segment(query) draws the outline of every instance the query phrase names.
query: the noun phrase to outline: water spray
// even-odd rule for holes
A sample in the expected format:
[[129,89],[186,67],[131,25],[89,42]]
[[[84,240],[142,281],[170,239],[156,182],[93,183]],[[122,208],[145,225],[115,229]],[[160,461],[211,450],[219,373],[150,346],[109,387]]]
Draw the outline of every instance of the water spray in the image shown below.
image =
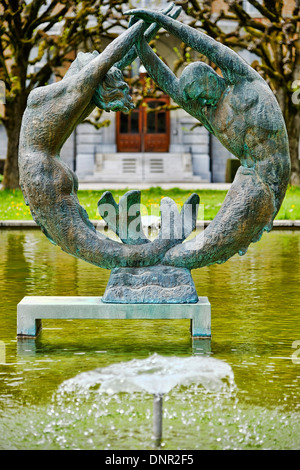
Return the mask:
[[231,388],[234,384],[234,376],[231,367],[224,362],[214,358],[199,356],[183,357],[165,357],[154,354],[145,359],[134,359],[128,362],[124,362],[82,373],[71,379],[66,380],[59,388],[64,393],[73,391],[86,393],[88,389],[94,390],[95,385],[100,384],[99,392],[109,394],[143,392],[151,394],[153,398],[153,438],[156,447],[160,447],[162,441],[163,427],[163,397],[178,385],[187,386],[194,384],[202,385],[208,391],[216,392],[221,391],[226,383]]

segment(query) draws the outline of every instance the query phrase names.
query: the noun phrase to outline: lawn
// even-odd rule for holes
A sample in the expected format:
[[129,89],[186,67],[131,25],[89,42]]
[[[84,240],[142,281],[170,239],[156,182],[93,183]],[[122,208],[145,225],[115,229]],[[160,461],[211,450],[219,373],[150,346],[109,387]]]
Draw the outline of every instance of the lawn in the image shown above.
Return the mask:
[[[189,191],[176,188],[168,190],[164,190],[159,187],[153,187],[142,191],[141,204],[141,211],[142,215],[159,215],[159,204],[161,199],[166,196],[172,198],[180,207],[193,192],[197,192],[200,197],[201,208],[199,212],[199,217],[205,220],[212,220],[217,213],[226,195],[226,191],[212,190],[199,190]],[[21,190],[2,190],[0,193],[0,220],[28,220],[32,219],[29,208],[25,204]],[[293,187],[289,187],[284,200],[282,206],[276,219],[300,220],[300,188]],[[97,202],[104,191],[79,190],[78,195],[80,202],[88,212],[90,220],[101,219],[97,212]],[[119,199],[127,190],[112,190],[111,192],[118,203]]]

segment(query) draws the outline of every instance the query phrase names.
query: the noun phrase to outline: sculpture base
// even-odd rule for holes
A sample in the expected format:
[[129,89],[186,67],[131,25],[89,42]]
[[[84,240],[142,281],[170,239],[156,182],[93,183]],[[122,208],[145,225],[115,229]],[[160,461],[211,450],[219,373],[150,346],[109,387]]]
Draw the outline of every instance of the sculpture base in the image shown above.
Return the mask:
[[42,319],[86,319],[133,320],[186,319],[191,319],[191,333],[193,338],[210,338],[211,334],[211,307],[207,297],[199,297],[197,303],[184,304],[112,304],[104,303],[101,297],[39,297],[24,297],[18,305],[17,312],[17,334],[18,338],[25,337],[36,337],[42,329]]
[[140,304],[142,303],[159,304],[170,303],[174,304],[181,303],[198,303],[198,296],[190,271],[185,268],[178,268],[161,265],[154,266],[137,268],[116,268],[112,270],[102,301],[106,303]]

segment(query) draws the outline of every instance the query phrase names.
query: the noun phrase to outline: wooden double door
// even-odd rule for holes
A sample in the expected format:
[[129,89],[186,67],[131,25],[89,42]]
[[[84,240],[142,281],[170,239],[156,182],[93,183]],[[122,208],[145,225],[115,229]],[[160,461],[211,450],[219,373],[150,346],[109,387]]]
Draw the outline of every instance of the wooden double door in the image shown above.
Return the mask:
[[168,152],[169,148],[170,134],[170,121],[169,110],[161,108],[169,104],[170,100],[168,96],[164,96],[157,99],[149,98],[145,98],[140,107],[131,111],[129,115],[121,112],[117,112],[117,120],[116,124],[117,136],[117,148],[118,152]]

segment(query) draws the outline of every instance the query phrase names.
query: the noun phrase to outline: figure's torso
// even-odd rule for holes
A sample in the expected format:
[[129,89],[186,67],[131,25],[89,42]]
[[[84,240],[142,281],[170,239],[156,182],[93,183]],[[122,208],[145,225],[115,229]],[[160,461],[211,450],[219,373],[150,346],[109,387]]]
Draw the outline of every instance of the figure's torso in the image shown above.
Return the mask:
[[205,121],[209,124],[210,130],[227,149],[234,155],[239,158],[244,166],[253,167],[256,161],[262,161],[266,156],[268,149],[275,146],[277,149],[282,149],[288,152],[288,144],[284,121],[278,104],[272,92],[263,81],[258,80],[253,82],[244,82],[234,85],[228,87],[223,94],[216,107],[207,106],[199,111],[199,118],[203,117]]
[[61,148],[76,126],[91,113],[95,106],[90,102],[90,96],[85,97],[76,86],[72,87],[72,79],[68,78],[54,84],[34,89],[29,96],[26,110],[23,117],[21,133],[21,151],[25,146],[30,151],[33,149],[46,153],[51,156],[58,156]]

